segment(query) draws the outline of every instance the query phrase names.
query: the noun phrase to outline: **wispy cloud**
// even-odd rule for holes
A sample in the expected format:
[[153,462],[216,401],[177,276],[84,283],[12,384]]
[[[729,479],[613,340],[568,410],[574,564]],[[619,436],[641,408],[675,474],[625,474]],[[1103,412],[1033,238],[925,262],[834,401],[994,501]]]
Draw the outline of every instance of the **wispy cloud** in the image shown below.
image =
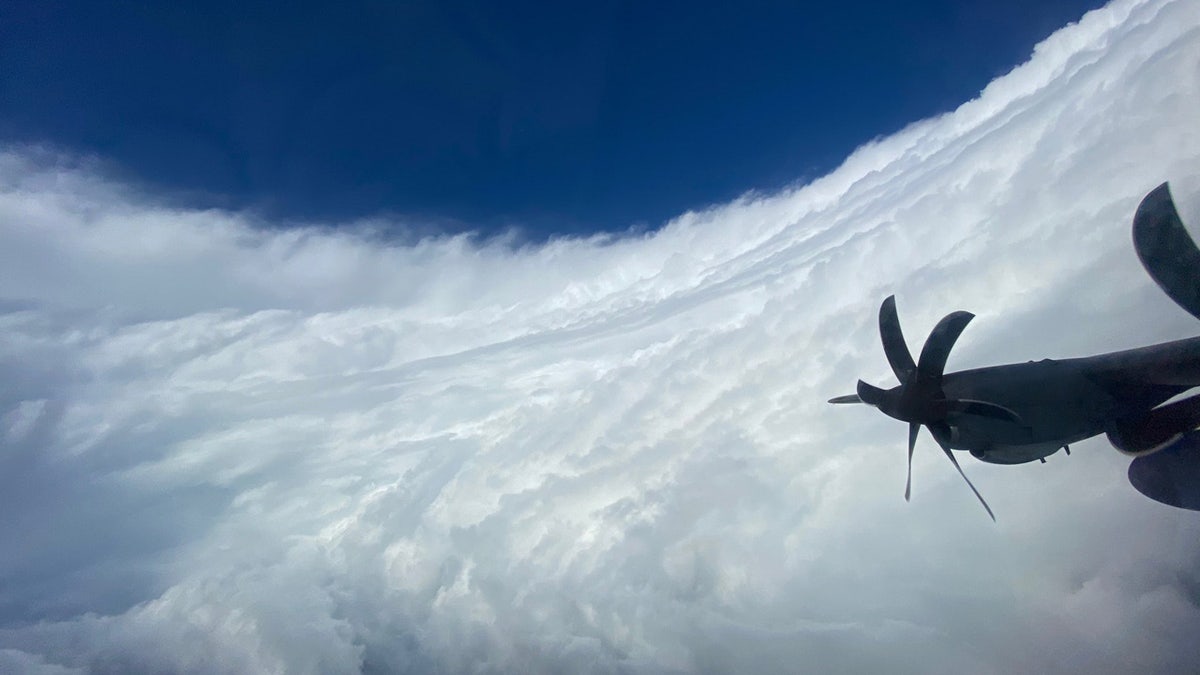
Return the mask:
[[942,313],[961,308],[979,313],[949,367],[1074,355],[1194,334],[1197,327],[1145,278],[1129,245],[1129,221],[1140,195],[1167,178],[1187,223],[1200,224],[1200,5],[1173,1],[1118,2],[1049,37],[1030,60],[954,112],[862,147],[835,172],[811,184],[681,216],[650,236],[563,240],[523,248],[456,237],[390,244],[375,222],[282,230],[244,214],[176,209],[106,180],[87,164],[24,148],[0,153],[0,598],[0,669],[52,672],[851,672],[1178,672],[1190,665],[1200,624],[1200,520],[1141,498],[1125,481],[1126,459],[1095,441],[1044,465],[966,466],[999,514],[994,527],[941,457],[919,447],[912,504],[903,503],[903,428],[873,412],[824,404],[862,379],[890,382],[873,322],[880,298],[895,291],[907,333],[917,342]]

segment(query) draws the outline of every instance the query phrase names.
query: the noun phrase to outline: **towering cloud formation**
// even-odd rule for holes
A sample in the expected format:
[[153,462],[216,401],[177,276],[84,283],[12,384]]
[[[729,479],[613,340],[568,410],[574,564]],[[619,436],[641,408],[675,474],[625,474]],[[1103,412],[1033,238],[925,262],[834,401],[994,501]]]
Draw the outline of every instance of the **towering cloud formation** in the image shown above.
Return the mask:
[[1127,347],[1199,331],[1142,273],[1129,241],[1130,217],[1144,192],[1169,179],[1186,223],[1200,225],[1200,3],[1183,0],[1119,1],[1054,34],[1021,66],[957,110],[861,148],[832,174],[805,186],[684,215],[652,235],[555,241],[533,248],[452,238],[397,244],[388,223],[279,228],[244,214],[179,210],[99,177],[89,164],[23,148],[0,154],[0,671],[67,672],[1183,672],[1193,665],[1200,628],[1200,518],[1144,499],[1125,483],[1126,460],[1098,441],[1038,466],[965,465],[998,514],[994,526],[927,438],[917,450],[912,504],[903,503],[904,427],[868,409],[826,406],[859,378],[891,386],[874,323],[879,300],[895,291],[909,337],[919,341],[942,313],[961,308],[979,313],[953,355],[950,369]]

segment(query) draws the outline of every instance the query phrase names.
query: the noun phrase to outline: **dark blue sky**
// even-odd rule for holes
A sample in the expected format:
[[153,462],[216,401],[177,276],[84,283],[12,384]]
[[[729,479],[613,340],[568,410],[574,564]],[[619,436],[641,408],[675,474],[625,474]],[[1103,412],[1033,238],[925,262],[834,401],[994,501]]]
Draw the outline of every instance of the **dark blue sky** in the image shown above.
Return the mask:
[[861,143],[967,101],[991,80],[1026,59],[1035,43],[1102,2],[1082,0],[935,1],[862,3],[531,2],[307,3],[212,2],[112,3],[9,0],[0,4],[0,143],[35,142],[101,157],[120,175],[186,205],[252,208],[274,218],[345,218],[391,212],[434,228],[492,230],[519,223],[533,236],[650,226],[682,211],[826,173]]

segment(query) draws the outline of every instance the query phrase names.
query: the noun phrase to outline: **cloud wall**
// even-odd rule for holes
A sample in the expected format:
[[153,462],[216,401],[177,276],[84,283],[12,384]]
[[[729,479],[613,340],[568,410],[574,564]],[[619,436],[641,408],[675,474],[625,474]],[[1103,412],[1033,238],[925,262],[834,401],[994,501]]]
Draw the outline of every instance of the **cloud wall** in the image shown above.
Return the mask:
[[998,515],[994,526],[927,437],[917,447],[912,504],[903,502],[904,426],[867,409],[826,405],[860,379],[891,386],[874,322],[880,299],[895,292],[908,338],[918,343],[941,315],[960,308],[979,314],[952,355],[950,369],[1049,357],[1068,357],[1197,334],[1196,323],[1161,294],[1140,268],[1130,245],[1129,222],[1140,196],[1167,179],[1186,222],[1200,226],[1200,4],[1182,0],[1118,1],[1049,37],[1027,62],[954,111],[861,147],[837,171],[810,184],[682,215],[651,235],[555,240],[539,246],[456,237],[405,241],[402,223],[277,224],[242,213],[186,210],[106,178],[100,163],[30,147],[0,150],[0,514],[0,671],[49,673],[728,672],[1186,672],[1200,659],[1200,518],[1144,500],[1125,481],[1127,461],[1100,439],[1039,464],[1005,467],[964,462]]

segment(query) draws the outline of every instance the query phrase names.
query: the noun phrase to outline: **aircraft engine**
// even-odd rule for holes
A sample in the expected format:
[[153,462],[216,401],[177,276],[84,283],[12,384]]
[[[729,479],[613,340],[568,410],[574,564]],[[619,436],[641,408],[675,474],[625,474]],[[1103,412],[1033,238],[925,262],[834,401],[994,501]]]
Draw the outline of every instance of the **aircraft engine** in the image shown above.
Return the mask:
[[942,388],[943,373],[950,352],[961,333],[974,317],[970,312],[959,311],[946,315],[935,326],[928,337],[917,361],[913,360],[901,330],[894,296],[889,296],[882,303],[879,314],[879,328],[885,356],[901,385],[884,391],[859,379],[856,393],[830,399],[831,404],[864,403],[877,408],[886,415],[908,423],[908,473],[904,497],[910,499],[912,458],[920,426],[926,427],[990,516],[995,521],[992,510],[962,470],[949,445],[955,440],[955,430],[946,420],[951,413],[970,414],[1020,423],[1019,417],[1009,409],[983,401],[947,398]]

